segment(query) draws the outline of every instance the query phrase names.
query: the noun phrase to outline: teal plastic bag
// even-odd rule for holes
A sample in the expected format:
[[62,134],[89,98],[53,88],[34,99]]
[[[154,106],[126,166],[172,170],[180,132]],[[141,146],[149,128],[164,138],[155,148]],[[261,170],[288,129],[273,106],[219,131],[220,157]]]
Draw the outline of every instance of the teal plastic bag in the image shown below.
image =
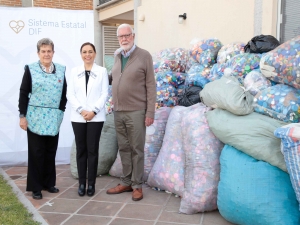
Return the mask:
[[222,151],[220,159],[221,168],[220,181],[218,187],[218,198],[217,202],[219,211],[225,219],[235,224],[244,225],[300,225],[300,213],[298,209],[298,203],[288,174],[277,168],[265,162],[257,160],[226,144]]

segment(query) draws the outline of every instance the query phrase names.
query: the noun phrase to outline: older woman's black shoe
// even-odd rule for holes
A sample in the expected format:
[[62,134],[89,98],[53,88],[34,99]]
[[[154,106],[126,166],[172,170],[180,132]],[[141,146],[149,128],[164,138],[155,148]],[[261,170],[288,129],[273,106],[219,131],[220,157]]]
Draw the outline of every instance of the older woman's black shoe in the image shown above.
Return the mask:
[[41,191],[33,191],[32,194],[33,199],[34,199],[38,200],[43,198]]
[[78,190],[78,195],[80,196],[84,196],[86,192],[86,185],[84,184],[80,184]]
[[47,191],[50,193],[58,193],[59,191],[59,189],[53,186],[53,187],[48,188]]
[[88,185],[87,191],[87,195],[89,196],[93,196],[95,192],[95,185]]

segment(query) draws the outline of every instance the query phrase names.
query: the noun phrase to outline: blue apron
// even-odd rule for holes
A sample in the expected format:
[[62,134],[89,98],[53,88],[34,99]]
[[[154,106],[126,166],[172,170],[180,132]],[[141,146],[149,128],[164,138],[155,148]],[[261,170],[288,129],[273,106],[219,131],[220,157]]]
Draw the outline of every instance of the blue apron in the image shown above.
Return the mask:
[[54,136],[58,134],[63,117],[64,113],[59,108],[62,93],[64,78],[65,71],[65,67],[58,64],[54,64],[56,69],[55,73],[48,74],[43,71],[40,66],[38,62],[28,65],[31,74],[32,82],[32,92],[29,97],[29,102],[27,111],[26,118],[28,122],[28,127],[30,131],[39,135],[45,135]]

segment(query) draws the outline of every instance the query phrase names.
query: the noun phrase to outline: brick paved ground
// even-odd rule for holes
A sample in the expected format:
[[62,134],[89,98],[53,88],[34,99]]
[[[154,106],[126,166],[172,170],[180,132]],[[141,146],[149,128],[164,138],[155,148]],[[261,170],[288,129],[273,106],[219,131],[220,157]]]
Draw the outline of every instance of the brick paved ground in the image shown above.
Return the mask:
[[171,194],[155,191],[146,185],[143,186],[144,199],[137,202],[132,201],[131,197],[131,193],[124,193],[117,195],[107,195],[105,190],[118,184],[119,179],[114,177],[106,176],[97,177],[96,192],[93,197],[84,196],[80,198],[77,193],[78,181],[71,176],[70,165],[57,165],[57,186],[60,190],[58,194],[53,194],[43,191],[43,200],[33,200],[30,192],[26,192],[26,175],[27,167],[8,167],[3,169],[12,180],[33,205],[44,219],[51,225],[56,225],[60,224],[69,225],[79,225],[83,224],[88,225],[90,224],[109,225],[173,225],[177,224],[196,225],[231,225],[219,213],[218,211],[194,214],[190,215],[179,214],[180,199]]

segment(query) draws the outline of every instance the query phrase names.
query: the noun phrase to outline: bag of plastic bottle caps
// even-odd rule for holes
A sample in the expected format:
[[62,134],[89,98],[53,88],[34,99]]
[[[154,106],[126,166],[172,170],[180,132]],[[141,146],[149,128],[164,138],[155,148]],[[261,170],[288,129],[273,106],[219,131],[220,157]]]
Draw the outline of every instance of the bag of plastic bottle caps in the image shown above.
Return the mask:
[[228,60],[226,64],[226,68],[228,68],[232,69],[232,71],[231,76],[235,76],[239,81],[242,85],[243,83],[243,81],[246,75],[252,71],[252,70],[259,69],[259,65],[261,57],[261,55],[260,54],[244,53],[245,54],[240,54],[235,56],[229,60]]
[[257,160],[242,152],[226,144],[221,153],[220,160],[221,170],[218,191],[217,205],[220,213],[225,219],[234,224],[245,225],[300,225],[300,214],[296,197],[287,173],[265,162]]
[[185,187],[180,206],[180,212],[187,214],[192,214],[200,212],[209,211],[217,209],[217,188],[219,180],[220,168],[219,157],[224,144],[219,141],[211,131],[206,120],[205,113],[212,109],[201,103],[199,103],[189,107],[189,110],[182,119],[181,125],[182,129],[183,148],[185,155]]
[[260,91],[272,86],[270,80],[269,80],[258,70],[254,70],[247,74],[244,80],[244,87],[254,96]]
[[221,64],[225,63],[229,60],[236,55],[238,55],[244,53],[244,51],[245,43],[241,42],[234,42],[223,46],[219,51],[217,57],[217,63]]
[[265,89],[257,94],[254,99],[254,111],[262,114],[267,115],[273,118],[286,122],[298,123],[300,120],[300,90],[294,88],[287,85],[282,84],[278,84]]
[[205,67],[198,63],[196,64],[195,64],[191,67],[186,76],[185,83],[186,86],[198,86],[203,88],[209,81],[207,77],[209,76],[211,67]]
[[265,54],[262,58],[260,62],[260,68],[263,75],[277,83],[287,84],[288,85],[300,89],[300,35],[282,44],[273,50]]
[[221,64],[218,63],[214,64],[210,70],[210,73],[208,77],[206,78],[210,81],[218,80],[219,79],[224,75],[224,71],[226,68],[226,64]]
[[300,154],[299,150],[300,146],[300,124],[298,123],[291,123],[291,124],[281,127],[275,130],[274,135],[279,138],[281,138],[281,150],[284,156],[284,157],[292,185],[296,195],[299,205],[299,212],[300,210],[300,169],[299,165],[300,159]]
[[186,72],[190,70],[190,69],[194,64],[198,64],[198,63],[194,58],[189,55],[186,66]]
[[154,61],[154,58],[153,60],[153,65],[154,71],[155,73],[159,72],[160,61]]
[[154,62],[154,66],[155,72],[165,71],[169,71],[169,70],[177,72],[182,72],[184,73],[186,69],[186,65],[188,60],[188,52],[186,49],[182,48],[167,48],[153,54],[152,57]]
[[192,47],[190,51],[190,56],[196,60],[202,65],[205,67],[207,67],[215,63],[216,63],[217,56],[218,52],[221,48],[222,47],[222,43],[217,39],[213,38],[209,39],[203,39],[195,43]]
[[167,84],[165,85],[156,87],[157,91],[156,100],[156,107],[157,109],[161,107],[172,107],[176,105],[177,105],[177,92],[176,88],[169,84]]
[[161,107],[155,111],[154,123],[146,128],[146,134],[144,152],[144,172],[143,181],[147,181],[150,172],[157,158],[162,145],[163,140],[166,126],[169,115],[172,109],[168,107]]
[[119,151],[118,150],[117,156],[112,166],[109,171],[109,173],[110,175],[115,177],[119,177],[123,176],[123,169],[122,165]]
[[184,189],[184,178],[185,156],[182,144],[182,132],[181,121],[184,116],[184,113],[188,111],[190,107],[176,106],[172,110],[169,116],[167,123],[164,137],[162,146],[160,152],[152,169],[150,173],[147,181],[148,185],[152,187],[156,187],[162,190],[165,190],[178,195],[182,196]]
[[113,108],[112,93],[112,87],[113,86],[109,85],[108,90],[108,94],[106,100],[105,107],[106,115],[109,114],[111,114],[113,112]]
[[169,71],[163,71],[165,72],[161,72],[155,73],[155,75],[157,86],[161,86],[169,84],[175,87],[176,88],[178,88],[179,85],[184,83],[185,82],[186,74],[184,73]]

